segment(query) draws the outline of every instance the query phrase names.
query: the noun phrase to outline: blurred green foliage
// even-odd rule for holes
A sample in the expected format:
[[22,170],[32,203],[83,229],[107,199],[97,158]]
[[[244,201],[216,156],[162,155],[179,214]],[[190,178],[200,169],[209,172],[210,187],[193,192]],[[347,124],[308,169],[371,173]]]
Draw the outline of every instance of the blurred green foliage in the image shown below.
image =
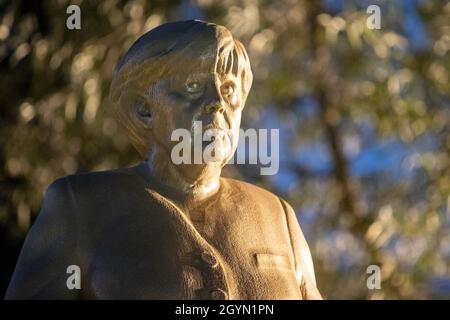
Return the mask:
[[[47,186],[58,177],[78,172],[109,169],[132,164],[140,160],[111,114],[107,97],[113,68],[118,59],[141,34],[167,21],[199,18],[225,25],[247,46],[254,74],[253,88],[243,116],[243,126],[263,126],[267,117],[282,129],[283,144],[280,177],[260,177],[248,166],[227,167],[224,174],[251,181],[287,198],[296,209],[313,254],[319,287],[326,298],[370,298],[375,299],[450,298],[450,292],[450,80],[450,2],[439,1],[372,1],[381,7],[382,29],[373,31],[366,27],[368,1],[272,1],[240,0],[156,1],[131,0],[91,1],[46,0],[42,1],[0,1],[0,221],[2,237],[2,286],[6,285],[13,268],[20,244],[37,213]],[[372,264],[380,265],[382,272],[382,290],[368,290],[366,268]],[[66,9],[71,3],[81,6],[81,30],[68,30]]]

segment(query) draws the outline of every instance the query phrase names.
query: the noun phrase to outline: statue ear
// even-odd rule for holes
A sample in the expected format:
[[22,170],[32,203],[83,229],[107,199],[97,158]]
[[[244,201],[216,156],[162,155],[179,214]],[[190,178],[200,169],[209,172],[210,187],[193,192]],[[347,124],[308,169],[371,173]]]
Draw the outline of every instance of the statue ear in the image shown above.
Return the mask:
[[140,96],[134,96],[132,102],[132,108],[135,115],[140,122],[147,128],[151,128],[153,120],[153,116],[152,112],[151,107],[148,103],[148,102],[144,97]]

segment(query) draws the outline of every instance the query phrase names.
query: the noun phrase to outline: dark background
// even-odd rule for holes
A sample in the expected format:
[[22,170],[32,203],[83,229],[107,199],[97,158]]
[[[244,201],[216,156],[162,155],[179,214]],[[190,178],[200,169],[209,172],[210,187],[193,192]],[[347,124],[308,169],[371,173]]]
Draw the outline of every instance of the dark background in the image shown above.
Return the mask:
[[[78,172],[109,169],[132,164],[140,160],[111,114],[107,97],[113,68],[118,59],[138,36],[164,22],[198,18],[225,25],[247,48],[252,64],[254,83],[243,117],[243,128],[280,128],[280,172],[273,176],[260,176],[258,166],[228,166],[223,174],[255,183],[284,197],[294,206],[313,255],[319,288],[327,299],[407,299],[450,298],[450,98],[450,25],[450,3],[446,1],[301,1],[286,0],[270,1],[207,0],[189,1],[81,1],[45,0],[41,1],[0,1],[0,295],[4,294],[26,233],[39,211],[43,194],[50,183],[58,177]],[[368,290],[366,268],[372,264],[380,265],[382,272],[382,290]],[[381,30],[372,30],[366,27],[366,7],[375,3],[381,7]],[[66,9],[72,3],[81,7],[81,30],[68,30]]]

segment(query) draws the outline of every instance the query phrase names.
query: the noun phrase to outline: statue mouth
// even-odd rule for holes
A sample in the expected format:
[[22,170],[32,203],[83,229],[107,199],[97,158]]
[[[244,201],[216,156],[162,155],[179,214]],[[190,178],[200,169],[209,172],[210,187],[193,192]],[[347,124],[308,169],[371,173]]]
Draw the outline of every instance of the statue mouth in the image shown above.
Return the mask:
[[203,137],[203,141],[207,144],[215,142],[219,140],[231,140],[231,136],[229,130],[219,126],[217,126],[213,124],[207,124],[203,129],[202,133]]
[[193,136],[201,136],[201,139],[194,139],[195,142],[201,140],[202,142],[203,149],[210,144],[218,140],[225,140],[227,137],[230,138],[229,129],[227,129],[214,123],[210,123],[206,125],[192,129]]
[[191,146],[195,154],[200,151],[202,160],[200,164],[217,163],[221,163],[227,159],[232,152],[233,140],[233,136],[231,130],[227,129],[215,122],[211,122],[205,125],[200,121],[194,121],[192,128],[192,144]]
[[229,129],[222,127],[224,126],[217,125],[213,123],[206,124],[208,125],[203,126],[203,133],[207,131],[208,130],[216,130],[225,131],[225,132],[229,130]]

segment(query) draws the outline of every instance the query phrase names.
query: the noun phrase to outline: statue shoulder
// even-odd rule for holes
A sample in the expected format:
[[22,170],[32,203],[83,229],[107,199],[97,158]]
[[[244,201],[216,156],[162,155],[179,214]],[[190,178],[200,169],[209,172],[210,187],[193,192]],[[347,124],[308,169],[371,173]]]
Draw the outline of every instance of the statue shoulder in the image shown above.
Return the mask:
[[131,183],[136,181],[136,176],[130,168],[120,168],[118,169],[80,173],[69,175],[65,177],[67,179],[74,189],[74,191],[80,191],[80,189],[91,191],[98,191],[103,188],[110,189],[115,187],[124,186],[123,184]]
[[111,199],[115,192],[123,192],[123,190],[131,191],[133,187],[137,186],[139,179],[131,168],[119,168],[119,169],[81,173],[74,174],[62,177],[57,179],[48,187],[47,192],[58,193],[58,190],[68,190],[71,197],[81,200],[84,199],[99,199],[105,196]]

